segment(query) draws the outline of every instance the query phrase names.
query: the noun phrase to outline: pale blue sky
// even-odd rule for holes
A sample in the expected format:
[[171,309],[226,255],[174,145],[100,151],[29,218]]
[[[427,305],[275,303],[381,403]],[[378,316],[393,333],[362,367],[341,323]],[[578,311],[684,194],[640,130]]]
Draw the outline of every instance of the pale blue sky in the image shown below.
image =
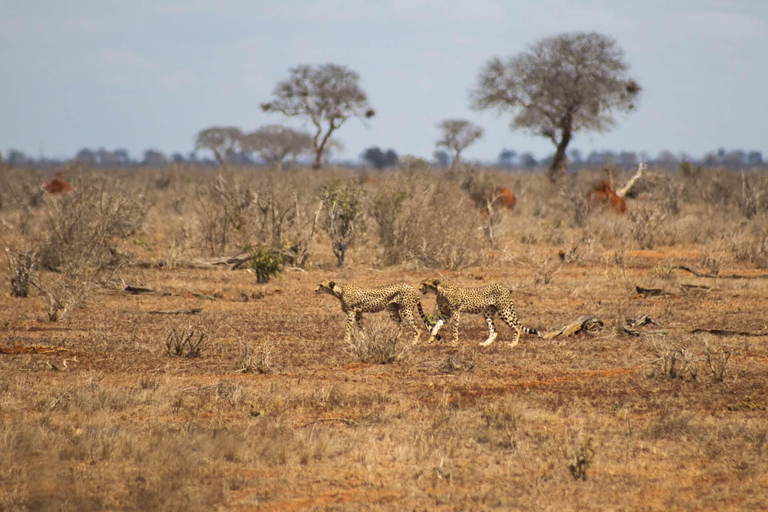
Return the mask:
[[434,125],[443,118],[467,118],[485,127],[485,138],[467,151],[467,158],[495,159],[502,147],[544,155],[553,152],[550,142],[508,128],[510,117],[470,111],[467,94],[482,64],[494,55],[509,57],[541,38],[572,30],[594,30],[613,36],[624,49],[634,77],[645,87],[637,112],[619,120],[615,130],[607,134],[578,133],[571,145],[587,152],[592,149],[687,152],[697,156],[718,147],[768,150],[768,1],[677,0],[633,2],[544,0],[525,2],[490,0],[302,0],[268,1],[224,0],[131,0],[0,0],[0,151],[15,148],[37,157],[42,143],[48,157],[71,157],[81,147],[127,148],[135,158],[151,147],[166,152],[190,152],[197,131],[212,125],[235,125],[247,130],[283,121],[279,115],[260,112],[259,103],[269,99],[275,83],[287,77],[289,66],[335,62],[357,70],[377,116],[365,124],[353,119],[337,134],[347,149],[339,157],[353,160],[368,146],[392,147],[399,153],[431,157],[438,134]]

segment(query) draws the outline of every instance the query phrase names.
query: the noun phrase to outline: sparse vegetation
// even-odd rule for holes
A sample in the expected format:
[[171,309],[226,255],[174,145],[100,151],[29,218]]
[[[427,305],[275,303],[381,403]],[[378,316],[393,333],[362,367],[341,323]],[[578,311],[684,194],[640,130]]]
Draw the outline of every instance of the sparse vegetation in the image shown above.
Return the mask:
[[34,250],[15,253],[8,248],[5,249],[7,260],[7,267],[11,288],[11,295],[15,297],[19,297],[23,298],[28,296],[29,291],[38,262],[36,251]]
[[[75,243],[62,244],[60,263],[35,266],[27,300],[13,297],[8,273],[0,300],[0,510],[178,510],[332,508],[503,510],[548,508],[596,510],[630,508],[669,509],[768,509],[760,484],[767,476],[764,382],[768,364],[765,271],[759,267],[766,212],[747,218],[741,210],[741,176],[704,169],[692,176],[662,175],[679,186],[678,215],[668,213],[653,169],[627,200],[627,217],[595,208],[578,223],[568,203],[543,175],[513,171],[453,172],[428,168],[369,170],[361,177],[346,169],[254,170],[225,162],[223,191],[241,199],[243,226],[236,228],[237,208],[217,203],[220,212],[231,211],[225,248],[218,230],[212,245],[200,200],[211,206],[220,169],[122,170],[84,174],[85,186],[107,182],[133,213],[85,265],[72,264]],[[463,315],[461,345],[427,344],[426,325],[418,344],[385,313],[364,315],[362,333],[348,346],[340,342],[345,321],[336,304],[311,293],[319,280],[334,279],[373,286],[398,281],[416,284],[433,274],[469,287],[499,282],[513,287],[520,321],[548,333],[585,314],[613,326],[646,315],[659,323],[626,330],[596,329],[548,340],[524,335],[516,348],[505,346],[513,333],[497,318],[498,339],[492,347],[476,346],[488,334],[483,316]],[[34,196],[47,171],[4,169],[16,198],[1,188],[0,235],[13,256],[47,247],[51,229],[78,224],[49,216],[102,211],[94,204],[61,209],[63,197]],[[362,190],[359,206],[369,219],[346,250],[346,267],[338,271],[318,192],[335,181]],[[247,248],[263,248],[293,267],[261,286],[248,273]],[[500,211],[490,243],[487,213],[474,198],[482,188],[507,187],[518,198],[514,211]],[[662,212],[664,220],[655,227],[653,249],[640,250],[629,214],[646,210]],[[575,199],[583,198],[604,173],[597,169],[566,178]],[[716,180],[728,202],[706,203],[705,194]],[[635,286],[661,288],[659,295],[638,294]],[[680,270],[681,265],[720,276],[704,277]],[[434,298],[423,296],[423,311],[434,312]],[[61,324],[47,322],[46,300]],[[756,191],[761,182],[756,172],[747,176]],[[221,263],[235,255],[242,266]],[[81,200],[102,201],[100,193]]]
[[165,341],[166,353],[169,355],[191,358],[196,358],[200,356],[203,348],[203,342],[205,341],[207,333],[195,330],[191,325],[180,327],[172,327],[167,334]]
[[705,340],[705,356],[707,365],[711,372],[712,376],[716,382],[723,382],[725,378],[727,367],[732,355],[732,350],[725,348],[714,348],[711,343]]

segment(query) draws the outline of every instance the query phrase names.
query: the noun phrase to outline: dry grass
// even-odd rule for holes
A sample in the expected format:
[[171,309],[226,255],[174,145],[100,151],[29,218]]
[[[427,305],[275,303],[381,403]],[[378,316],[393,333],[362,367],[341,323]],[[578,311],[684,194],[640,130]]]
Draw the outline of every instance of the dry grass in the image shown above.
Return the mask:
[[[57,323],[47,322],[43,296],[34,288],[27,298],[13,297],[8,280],[0,299],[0,510],[469,510],[552,509],[575,510],[646,509],[753,510],[768,509],[768,426],[764,379],[768,366],[766,337],[693,335],[694,328],[766,332],[768,279],[705,279],[668,269],[675,264],[719,268],[721,273],[763,274],[758,261],[740,256],[729,243],[734,232],[760,237],[764,212],[748,218],[741,212],[742,181],[706,174],[678,178],[677,215],[668,214],[655,233],[653,249],[644,249],[632,233],[633,221],[592,210],[579,226],[559,192],[539,176],[494,174],[519,197],[517,210],[504,213],[493,245],[486,239],[484,217],[474,210],[457,177],[395,171],[363,184],[371,199],[413,183],[411,193],[394,212],[396,251],[387,256],[378,226],[370,226],[348,256],[348,267],[339,271],[327,237],[315,237],[305,271],[287,270],[265,285],[243,270],[121,266],[110,283],[94,280],[86,302]],[[388,365],[343,346],[345,316],[334,301],[321,300],[311,290],[323,278],[377,285],[399,280],[414,283],[437,272],[468,287],[497,281],[513,288],[521,322],[552,331],[587,313],[612,326],[647,313],[666,333],[633,337],[617,329],[552,342],[525,335],[514,350],[500,343],[512,335],[503,324],[496,345],[480,348],[488,330],[481,316],[463,315],[461,346],[410,344],[411,333],[403,328],[399,343],[382,343]],[[177,169],[114,175],[123,191],[143,191],[150,206],[143,224],[127,237],[113,239],[114,248],[140,261],[163,257],[182,231],[184,258],[207,256],[211,250],[196,210],[195,191],[216,176]],[[0,221],[4,243],[17,253],[43,233],[46,199],[22,195],[41,174],[12,175],[14,198],[4,189]],[[168,357],[165,342],[170,331],[187,328],[208,333],[198,358]],[[365,341],[397,339],[397,326],[384,313],[364,315]],[[280,186],[299,185],[309,193],[346,171],[286,174]],[[627,201],[630,211],[664,205],[651,184],[647,192]],[[233,170],[235,178],[258,191],[277,175]],[[633,287],[650,281],[667,294],[640,297]],[[255,224],[245,230],[248,243],[272,243]],[[546,261],[552,271],[547,286],[536,280],[536,267]],[[451,243],[464,243],[463,253],[427,255]],[[136,296],[123,292],[123,283],[149,288],[155,292]],[[568,186],[586,189],[597,175],[583,174]],[[204,308],[195,317],[149,313]],[[52,283],[63,274],[42,270],[39,279]],[[434,298],[425,297],[424,309],[431,312]],[[410,218],[402,212],[421,212],[425,217]],[[441,221],[442,199],[450,203]],[[310,200],[302,212],[315,212]]]

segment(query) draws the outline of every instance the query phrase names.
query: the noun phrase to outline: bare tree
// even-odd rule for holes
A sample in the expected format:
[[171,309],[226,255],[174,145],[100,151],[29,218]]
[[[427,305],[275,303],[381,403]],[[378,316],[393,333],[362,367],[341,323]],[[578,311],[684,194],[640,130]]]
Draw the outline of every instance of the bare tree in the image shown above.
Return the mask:
[[459,163],[462,151],[482,137],[483,133],[483,129],[470,121],[459,119],[448,119],[440,122],[437,126],[442,131],[442,136],[436,143],[436,147],[444,147],[451,152],[452,160],[452,168]]
[[604,132],[614,125],[613,111],[630,112],[635,108],[635,101],[641,89],[638,83],[627,76],[628,66],[624,60],[624,53],[613,38],[593,32],[574,32],[543,39],[530,47],[528,51],[503,61],[497,57],[491,58],[480,71],[476,86],[471,93],[471,107],[476,110],[494,109],[502,112],[509,111],[517,113],[511,124],[512,130],[522,128],[550,139],[557,149],[549,170],[550,179],[554,181],[559,173],[566,170],[566,150],[575,132],[582,130]]
[[211,127],[203,130],[198,133],[195,146],[196,150],[203,149],[208,149],[212,151],[217,161],[221,164],[230,159],[242,149],[243,133],[238,127]]
[[253,151],[259,154],[261,158],[271,165],[276,165],[279,169],[288,156],[293,160],[302,155],[313,153],[312,135],[286,127],[279,125],[266,125],[251,133],[244,135],[242,141],[242,150],[247,151]]
[[322,158],[334,131],[341,127],[351,117],[371,118],[376,112],[368,105],[367,94],[358,86],[359,74],[341,65],[327,64],[316,67],[302,65],[290,69],[290,77],[278,83],[274,90],[274,100],[260,105],[265,112],[278,112],[291,117],[304,117],[309,119],[314,126],[313,146],[315,154],[314,168],[321,168]]
[[337,259],[337,267],[344,267],[346,250],[355,242],[358,236],[364,229],[366,217],[363,202],[365,192],[355,180],[345,182],[335,179],[321,189],[319,196],[322,207],[326,214],[326,218],[323,227],[332,242],[332,250]]

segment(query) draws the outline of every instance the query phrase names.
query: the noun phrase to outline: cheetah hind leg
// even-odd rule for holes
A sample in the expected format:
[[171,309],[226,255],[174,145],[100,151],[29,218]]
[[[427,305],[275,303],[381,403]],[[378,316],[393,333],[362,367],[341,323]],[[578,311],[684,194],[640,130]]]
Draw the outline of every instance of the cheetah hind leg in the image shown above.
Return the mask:
[[514,347],[518,345],[520,337],[522,331],[522,327],[515,313],[510,314],[509,312],[501,312],[500,315],[504,321],[508,325],[514,330],[514,334],[513,339],[509,344],[510,347]]
[[412,330],[414,334],[413,345],[417,344],[419,340],[422,331],[417,325],[412,310],[404,309],[402,312],[402,316],[406,323]]
[[521,326],[517,325],[517,326],[513,327],[515,332],[514,335],[512,342],[510,342],[509,347],[514,347],[518,345],[522,329]]
[[495,309],[491,308],[487,308],[484,312],[485,319],[489,328],[489,336],[487,340],[478,344],[481,346],[488,346],[494,342],[498,335],[498,330],[497,332],[495,328],[494,321]]

